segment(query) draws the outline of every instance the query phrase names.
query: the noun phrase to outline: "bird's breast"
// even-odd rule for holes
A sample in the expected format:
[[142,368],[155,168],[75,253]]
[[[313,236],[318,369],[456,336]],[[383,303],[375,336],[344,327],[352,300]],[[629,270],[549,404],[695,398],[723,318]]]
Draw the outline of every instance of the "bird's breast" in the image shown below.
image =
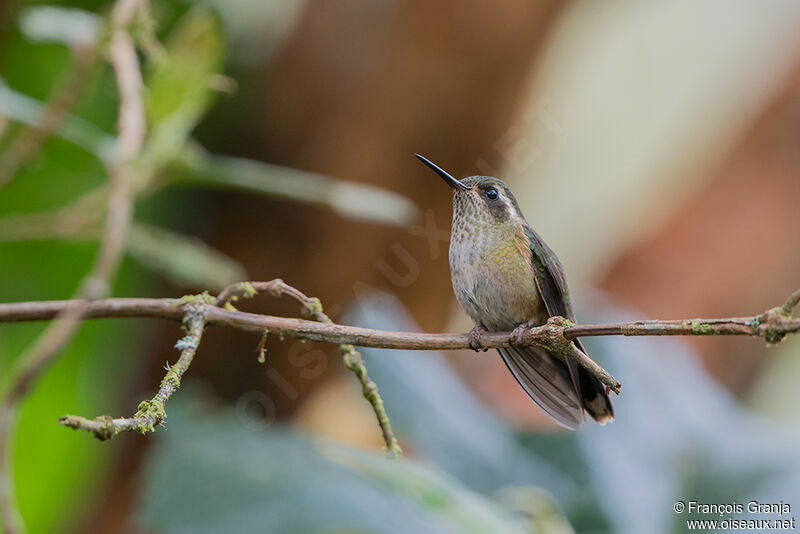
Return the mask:
[[456,298],[463,309],[475,322],[495,331],[509,330],[524,322],[531,320],[544,321],[547,317],[535,283],[527,241],[523,241],[514,234],[486,238],[482,236],[463,232],[454,231],[451,238],[450,251],[451,278]]

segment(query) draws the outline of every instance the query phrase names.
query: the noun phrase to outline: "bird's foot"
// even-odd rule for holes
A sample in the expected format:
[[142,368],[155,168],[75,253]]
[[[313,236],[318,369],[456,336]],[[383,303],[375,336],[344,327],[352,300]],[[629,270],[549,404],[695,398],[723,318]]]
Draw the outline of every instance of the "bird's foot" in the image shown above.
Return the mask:
[[513,330],[509,338],[509,342],[512,347],[520,347],[524,345],[524,335],[527,330],[537,325],[533,321],[529,321],[521,324]]
[[479,325],[474,326],[469,333],[469,340],[468,342],[469,346],[473,351],[478,352],[482,351],[485,352],[488,350],[483,346],[480,338],[484,334],[488,332],[485,326]]

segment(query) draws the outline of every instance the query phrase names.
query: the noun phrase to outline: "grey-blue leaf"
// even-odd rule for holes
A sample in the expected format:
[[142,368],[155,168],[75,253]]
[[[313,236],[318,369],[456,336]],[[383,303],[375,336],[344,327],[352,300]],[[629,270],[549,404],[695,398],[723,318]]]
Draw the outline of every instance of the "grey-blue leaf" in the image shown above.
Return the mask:
[[390,460],[375,454],[332,444],[320,447],[320,443],[276,425],[266,432],[251,431],[230,412],[210,415],[199,407],[203,401],[186,387],[169,407],[169,432],[162,432],[145,465],[138,517],[141,526],[166,534],[200,534],[235,533],[306,534],[340,532],[369,532],[391,534],[424,533],[451,534],[474,533],[522,534],[526,532],[524,519],[490,499],[467,489],[451,478],[411,460]]

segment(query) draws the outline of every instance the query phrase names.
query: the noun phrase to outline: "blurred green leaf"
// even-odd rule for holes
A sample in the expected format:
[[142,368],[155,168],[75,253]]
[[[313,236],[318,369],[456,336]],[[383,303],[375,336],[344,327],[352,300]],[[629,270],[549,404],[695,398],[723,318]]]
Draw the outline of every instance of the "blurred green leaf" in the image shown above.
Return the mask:
[[19,26],[24,35],[32,41],[62,43],[68,45],[89,45],[95,43],[101,35],[103,24],[102,18],[97,14],[77,8],[54,6],[36,6],[24,9],[19,15]]
[[[419,217],[419,209],[415,204],[402,195],[376,186],[341,180],[297,169],[241,158],[212,155],[194,143],[185,146],[186,138],[199,116],[188,122],[184,122],[195,110],[189,105],[185,111],[177,109],[154,135],[164,135],[159,139],[152,137],[151,153],[143,158],[150,163],[157,163],[152,158],[176,158],[169,161],[158,161],[168,164],[165,174],[165,183],[177,183],[185,185],[235,190],[277,198],[325,206],[343,216],[353,219],[405,227]],[[108,160],[113,153],[114,138],[80,117],[68,116],[62,128],[56,135],[87,150],[103,161]],[[0,80],[0,113],[26,124],[35,124],[43,104],[37,100],[12,90]]]
[[[465,489],[461,484],[451,477],[420,463],[402,459],[394,461],[388,461],[384,458],[345,446],[330,444],[322,449],[325,455],[332,460],[365,475],[375,486],[387,492],[397,493],[411,497],[414,501],[447,515],[459,526],[459,532],[518,532],[522,527],[520,523],[511,524],[503,517],[508,515],[508,510],[504,510],[495,502]],[[572,531],[565,519],[560,515],[562,527],[566,523],[566,530],[560,529],[560,533],[571,533]],[[557,532],[548,529],[544,529],[536,532]],[[547,513],[553,513],[551,508]]]
[[418,217],[419,210],[415,204],[400,194],[372,185],[346,181],[297,169],[241,158],[208,154],[197,146],[193,151],[185,153],[181,159],[174,162],[169,171],[169,179],[182,184],[215,188],[232,189],[277,198],[326,206],[344,217],[405,227]]
[[800,371],[800,336],[792,336],[787,338],[771,350],[770,358],[765,362],[765,367],[756,379],[748,395],[748,403],[758,412],[776,420],[800,420],[800,406],[796,401],[796,386]]
[[[497,493],[500,502],[511,508],[525,514],[533,526],[533,533],[545,532],[553,534],[574,534],[574,530],[560,508],[551,495],[541,488],[529,486],[505,487]],[[595,523],[592,527],[597,531],[599,526]]]
[[132,227],[128,238],[127,249],[131,256],[146,267],[160,273],[179,285],[195,288],[218,290],[232,283],[247,280],[247,274],[243,267],[232,259],[196,238],[178,234],[165,229],[136,222]]
[[231,411],[209,414],[202,401],[189,387],[173,400],[169,410],[169,432],[160,432],[145,465],[138,517],[142,526],[165,534],[190,533],[239,533],[304,534],[342,532],[398,533],[487,533],[510,534],[528,532],[526,521],[494,500],[465,488],[456,480],[420,463],[410,460],[390,460],[378,455],[332,443],[322,444],[279,427],[263,432],[252,431]]
[[144,159],[158,163],[172,158],[183,148],[191,132],[207,110],[212,100],[214,81],[221,71],[224,52],[224,39],[219,17],[208,7],[196,7],[183,16],[172,31],[165,46],[165,53],[158,55],[146,78],[146,107],[147,121],[151,129],[149,139],[144,152]]
[[[101,130],[91,123],[73,115],[68,115],[57,135],[62,138],[88,151],[101,160],[106,161],[113,155],[114,137]],[[2,77],[0,77],[0,114],[19,122],[29,125],[36,125],[44,106],[42,102],[12,89],[6,84]]]
[[[140,339],[147,334],[142,323],[125,321],[109,323],[91,322],[84,325],[21,405],[14,445],[14,484],[20,509],[31,534],[73,531],[89,512],[110,472],[110,462],[122,443],[103,444],[55,425],[56,418],[67,412],[91,414],[125,412],[118,405],[141,370],[131,366],[137,343],[116,344],[121,340]],[[75,199],[92,190],[98,191],[108,179],[102,164],[113,155],[114,136],[96,126],[102,124],[112,132],[117,118],[117,93],[110,67],[93,70],[85,93],[59,130],[0,193],[0,213],[13,223],[13,215],[30,214],[29,220],[42,224],[27,227],[28,232],[46,238],[50,230],[68,230],[70,217],[59,219],[61,206],[76,206]],[[68,243],[56,241],[0,243],[0,301],[18,301],[68,298],[89,270],[97,248],[96,242]],[[0,69],[0,121],[36,124],[58,78],[74,64],[69,50],[59,44],[33,43],[16,32],[0,30]],[[170,242],[174,253],[190,258],[186,276],[210,288],[244,276],[240,267],[206,246],[177,237]],[[77,12],[27,11],[28,37],[51,41],[76,39]],[[5,376],[16,357],[23,352],[44,328],[43,323],[0,326],[0,376]],[[115,287],[115,294],[147,294],[144,271],[127,258]],[[137,241],[147,259],[169,271],[152,240],[164,238],[142,230]],[[169,211],[160,207],[150,215],[156,220],[185,218],[187,212],[169,207]],[[93,217],[89,210],[75,209],[70,215]],[[19,125],[8,125],[7,134],[19,132]],[[98,195],[101,209],[105,209],[104,193]],[[69,17],[42,19],[43,14]],[[2,147],[13,137],[6,134]],[[91,240],[94,235],[80,235]]]
[[[68,532],[75,527],[99,493],[120,444],[105,444],[59,427],[55,422],[58,417],[68,412],[92,414],[121,412],[126,408],[120,404],[127,387],[139,371],[136,367],[137,344],[120,340],[140,340],[148,335],[145,323],[133,321],[86,322],[21,405],[14,445],[14,481],[19,505],[30,534]],[[86,243],[0,243],[0,302],[68,298],[91,265],[97,245]],[[0,325],[0,376],[5,378],[14,361],[30,344],[46,325],[42,323]],[[115,291],[140,295],[144,290],[141,269],[133,270],[127,261]]]
[[[209,154],[195,143],[190,143],[169,163],[165,175],[166,183],[176,183],[193,186],[235,190],[289,200],[326,206],[344,217],[405,227],[419,216],[419,208],[403,195],[371,185],[350,182],[292,168],[247,159]],[[87,150],[102,160],[107,160],[113,153],[114,138],[80,117],[68,116],[62,128],[56,135]],[[27,124],[35,124],[43,103],[10,89],[0,78],[0,113]],[[176,122],[159,131],[165,135],[170,132],[171,141],[167,140],[168,152],[178,148],[173,142],[182,144],[189,133],[181,123],[181,112],[177,110]],[[180,129],[179,136],[169,129],[174,126]],[[160,157],[168,156],[159,149]]]

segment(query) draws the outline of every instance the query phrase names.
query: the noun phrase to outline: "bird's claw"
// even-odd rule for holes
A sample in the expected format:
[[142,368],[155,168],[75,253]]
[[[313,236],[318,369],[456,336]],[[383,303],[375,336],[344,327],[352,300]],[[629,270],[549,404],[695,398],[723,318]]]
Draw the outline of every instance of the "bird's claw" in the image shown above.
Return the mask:
[[488,349],[483,346],[481,340],[481,336],[488,331],[483,325],[478,325],[473,327],[469,333],[469,339],[468,344],[471,349],[476,352],[480,352],[481,351],[486,352]]
[[519,347],[524,345],[524,335],[527,330],[534,326],[534,324],[530,322],[526,322],[521,324],[513,330],[509,338],[509,343],[514,347]]

